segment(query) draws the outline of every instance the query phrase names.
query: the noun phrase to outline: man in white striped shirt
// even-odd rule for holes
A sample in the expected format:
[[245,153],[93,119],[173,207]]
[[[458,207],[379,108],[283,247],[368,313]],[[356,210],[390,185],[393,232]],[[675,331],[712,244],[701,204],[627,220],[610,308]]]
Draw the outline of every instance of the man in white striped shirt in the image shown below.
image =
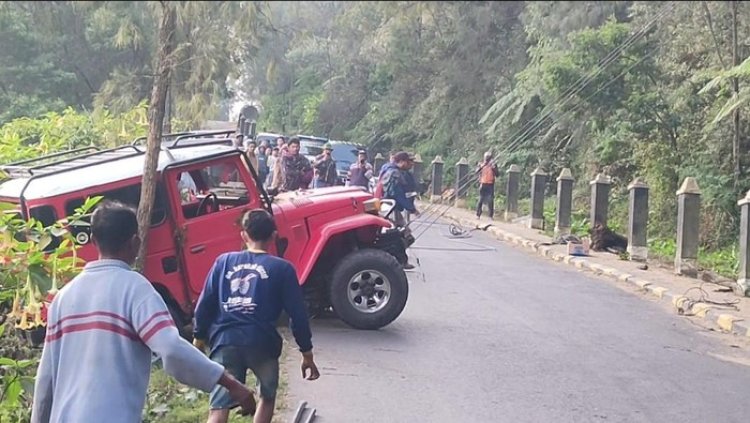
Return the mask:
[[100,254],[99,260],[88,263],[80,274],[60,290],[50,306],[45,344],[36,379],[31,423],[62,422],[140,422],[148,386],[152,351],[161,357],[165,371],[181,382],[208,392],[217,384],[223,386],[240,405],[242,414],[254,414],[255,402],[252,392],[225,371],[223,367],[209,359],[181,337],[162,298],[148,281],[129,267],[135,260],[140,242],[137,233],[136,211],[121,204],[111,202],[100,205],[92,216],[92,236]]

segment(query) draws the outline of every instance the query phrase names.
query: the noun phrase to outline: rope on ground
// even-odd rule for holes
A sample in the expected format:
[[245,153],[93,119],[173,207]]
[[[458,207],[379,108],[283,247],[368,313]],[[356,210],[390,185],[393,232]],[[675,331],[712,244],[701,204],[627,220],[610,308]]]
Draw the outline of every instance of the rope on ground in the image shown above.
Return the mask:
[[[679,315],[689,316],[693,316],[696,314],[692,311],[693,305],[700,303],[709,304],[721,308],[732,309],[739,312],[737,305],[740,301],[739,299],[728,301],[715,301],[710,299],[707,291],[703,288],[706,283],[705,281],[698,287],[693,287],[689,288],[683,293],[684,301],[676,307]],[[688,293],[693,291],[697,291],[700,295],[697,299],[688,297]]]
[[411,249],[420,250],[434,251],[457,252],[477,252],[496,251],[496,249],[492,247],[488,247],[475,244],[463,243],[470,246],[474,246],[476,248],[467,248],[445,247],[437,247],[427,246],[411,247]]
[[464,228],[464,227],[457,223],[452,223],[448,225],[448,229],[450,234],[447,238],[470,238],[472,232],[480,230],[483,231],[487,231],[493,224],[487,224],[483,226],[476,225],[474,228],[468,230]]

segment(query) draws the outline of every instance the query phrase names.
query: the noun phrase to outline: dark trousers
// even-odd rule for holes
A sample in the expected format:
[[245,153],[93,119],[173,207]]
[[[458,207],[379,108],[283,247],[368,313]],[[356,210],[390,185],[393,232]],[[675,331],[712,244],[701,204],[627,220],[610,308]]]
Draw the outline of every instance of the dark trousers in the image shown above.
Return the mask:
[[479,196],[480,195],[476,211],[477,217],[481,217],[483,204],[487,204],[489,215],[491,218],[494,217],[494,184],[480,184]]

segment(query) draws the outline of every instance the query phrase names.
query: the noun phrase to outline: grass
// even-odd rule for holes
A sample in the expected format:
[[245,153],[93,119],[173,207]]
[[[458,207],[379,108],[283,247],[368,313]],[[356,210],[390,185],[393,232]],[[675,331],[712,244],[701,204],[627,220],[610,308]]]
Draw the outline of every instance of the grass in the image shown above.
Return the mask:
[[[166,374],[162,368],[155,366],[152,370],[151,378],[146,403],[143,414],[143,423],[205,423],[208,413],[208,394],[196,389],[185,386]],[[286,404],[284,399],[288,390],[287,379],[283,365],[286,355],[286,347],[280,358],[280,378],[274,417],[274,422],[282,422],[281,414],[285,410]],[[252,422],[252,418],[239,416],[234,411],[230,415],[229,423]],[[251,371],[247,374],[247,385],[255,390],[255,380]]]
[[[738,250],[737,246],[730,246],[710,251],[701,247],[698,254],[698,265],[705,269],[709,269],[722,276],[732,279],[736,278],[739,266]],[[649,252],[649,256],[659,260],[667,264],[672,263],[676,254],[676,241],[672,239],[656,238],[648,241]]]

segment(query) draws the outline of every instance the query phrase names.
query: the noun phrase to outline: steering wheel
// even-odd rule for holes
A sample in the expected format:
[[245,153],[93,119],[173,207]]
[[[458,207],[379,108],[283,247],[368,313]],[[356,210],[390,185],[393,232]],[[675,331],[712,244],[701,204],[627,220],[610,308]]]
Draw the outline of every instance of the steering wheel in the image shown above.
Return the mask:
[[203,215],[208,213],[208,211],[204,209],[208,202],[209,198],[213,198],[212,203],[214,209],[218,209],[218,198],[215,193],[211,192],[204,197],[200,202],[196,213],[196,217]]

